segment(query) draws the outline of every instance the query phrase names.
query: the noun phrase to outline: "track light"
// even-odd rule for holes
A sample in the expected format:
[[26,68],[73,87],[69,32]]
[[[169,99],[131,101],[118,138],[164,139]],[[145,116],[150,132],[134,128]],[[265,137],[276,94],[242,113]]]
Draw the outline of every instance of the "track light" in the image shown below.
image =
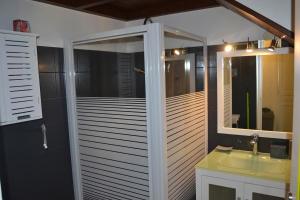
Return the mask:
[[179,49],[174,49],[173,53],[175,54],[173,55],[179,56],[181,53]]
[[230,44],[226,44],[224,50],[226,51],[224,52],[229,52],[233,51],[233,46]]
[[276,50],[274,49],[277,48],[278,43],[274,35],[274,38],[271,42],[270,47],[269,45],[268,50],[272,52]]
[[228,43],[223,40],[224,44],[225,44],[224,51],[226,52],[230,52],[234,50],[234,49],[233,45],[232,45]]
[[253,52],[254,48],[254,44],[252,41],[251,43],[248,36],[247,49],[246,47],[246,52],[250,53]]

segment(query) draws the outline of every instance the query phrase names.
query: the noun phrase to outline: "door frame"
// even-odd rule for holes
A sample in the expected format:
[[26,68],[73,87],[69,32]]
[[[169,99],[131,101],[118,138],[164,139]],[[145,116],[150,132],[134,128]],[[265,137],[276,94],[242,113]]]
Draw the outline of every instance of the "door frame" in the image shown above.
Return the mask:
[[293,129],[292,152],[291,175],[291,180],[290,191],[294,197],[294,199],[300,200],[300,162],[299,164],[300,158],[300,126],[299,122],[300,114],[300,103],[296,103],[300,101],[300,0],[295,0],[295,6],[294,4],[295,14],[295,52],[294,56],[295,60],[295,64],[294,87],[294,96],[293,125]]

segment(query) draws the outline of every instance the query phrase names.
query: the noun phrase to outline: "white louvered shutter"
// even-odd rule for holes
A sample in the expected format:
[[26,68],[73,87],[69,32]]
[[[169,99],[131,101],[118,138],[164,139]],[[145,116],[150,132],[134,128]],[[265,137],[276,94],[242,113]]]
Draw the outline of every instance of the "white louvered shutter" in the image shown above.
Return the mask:
[[16,33],[13,32],[9,33],[0,33],[0,78],[1,76],[0,85],[0,125],[4,125],[27,121],[42,118],[39,81],[36,46],[36,35]]

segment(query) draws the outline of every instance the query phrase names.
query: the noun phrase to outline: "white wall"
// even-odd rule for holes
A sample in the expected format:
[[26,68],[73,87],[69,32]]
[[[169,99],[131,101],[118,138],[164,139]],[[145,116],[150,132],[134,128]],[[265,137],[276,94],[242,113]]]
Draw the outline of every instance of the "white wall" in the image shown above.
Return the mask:
[[46,46],[51,46],[62,47],[64,39],[73,39],[87,34],[125,27],[126,23],[122,21],[112,19],[89,14],[59,7],[37,2],[30,0],[0,0],[0,29],[12,30],[12,20],[17,19],[22,19],[30,21],[31,31],[40,35],[38,42],[39,45]]
[[[166,25],[181,29],[201,36],[207,37],[208,41],[208,44],[221,44],[223,39],[229,42],[236,42],[247,41],[248,36],[252,40],[259,40],[264,38],[267,32],[256,25],[243,18],[229,10],[222,7],[217,7],[208,9],[174,14],[157,17],[152,18],[154,22],[160,22]],[[128,26],[141,25],[143,22],[143,20],[128,22]]]
[[292,19],[292,0],[236,0],[239,2],[270,19],[286,28],[290,30],[293,30]]

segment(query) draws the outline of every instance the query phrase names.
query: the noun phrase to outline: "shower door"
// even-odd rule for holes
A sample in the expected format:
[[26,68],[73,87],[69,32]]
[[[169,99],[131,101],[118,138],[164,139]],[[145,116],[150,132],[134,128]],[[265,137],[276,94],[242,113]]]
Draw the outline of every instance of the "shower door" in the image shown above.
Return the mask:
[[205,157],[207,153],[207,137],[206,91],[207,93],[205,78],[206,68],[206,42],[204,38],[175,30],[165,28],[164,36],[165,56],[165,62],[166,120],[167,166],[168,174],[168,200],[190,199],[194,197],[196,192],[195,181],[195,165]]
[[[204,38],[199,37],[154,23],[142,26],[134,27],[89,35],[67,45],[65,51],[68,56],[66,63],[68,75],[66,79],[68,103],[68,111],[75,195],[76,200],[108,199],[113,200],[146,200],[187,199],[195,194],[195,185],[194,164],[200,160],[206,153],[206,86],[205,80],[206,50]],[[186,50],[191,52],[184,55],[184,59],[172,58],[167,55],[169,48],[166,40],[169,36],[187,39],[191,44],[197,44]],[[166,71],[166,65],[169,61],[171,76]],[[181,120],[176,128],[176,118]],[[173,87],[172,91],[168,89],[170,83]],[[176,114],[176,107],[180,113]]]
[[72,158],[74,187],[76,200],[109,199],[135,200],[144,199],[166,200],[166,181],[164,155],[164,133],[165,127],[163,111],[165,106],[163,100],[165,95],[163,69],[163,44],[155,41],[162,41],[163,24],[150,24],[148,25],[128,28],[101,33],[92,34],[67,44],[65,50],[66,56],[66,69],[68,73],[66,77],[68,104],[68,112]]
[[144,39],[142,35],[131,36],[89,43],[75,46],[74,55],[76,91],[77,122],[78,133],[82,188],[84,200],[97,199],[122,199],[126,200],[137,199],[149,199],[149,178],[148,155],[147,128],[146,93],[145,84]]

